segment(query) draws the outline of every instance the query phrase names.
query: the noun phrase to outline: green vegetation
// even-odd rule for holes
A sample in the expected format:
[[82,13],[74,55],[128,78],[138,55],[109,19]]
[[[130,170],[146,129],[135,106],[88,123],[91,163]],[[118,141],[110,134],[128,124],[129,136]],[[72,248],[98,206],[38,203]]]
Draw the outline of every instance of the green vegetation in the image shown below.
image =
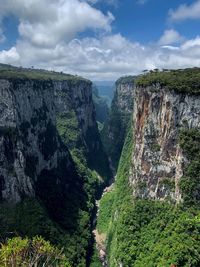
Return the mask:
[[94,252],[91,260],[90,267],[102,267],[102,263],[100,261],[97,249],[95,248],[94,247]]
[[[86,202],[87,208],[82,209],[83,211],[79,214],[80,218],[73,218],[74,209],[81,206],[75,202],[81,197],[73,195],[73,202],[76,204],[71,206],[71,211],[69,211],[70,216],[67,221],[68,227],[73,224],[78,228],[74,231],[70,231],[71,238],[67,237],[68,248],[73,256],[72,261],[69,255],[71,266],[88,266],[93,248],[91,232],[92,222],[95,210],[95,197],[99,199],[105,183],[110,177],[109,167],[106,155],[102,148],[98,130],[95,124],[87,130],[89,131],[83,135],[81,132],[81,122],[78,122],[76,111],[70,102],[68,104],[68,110],[64,113],[57,113],[57,129],[64,146],[65,145],[69,148],[71,155],[75,164],[75,168],[79,176],[82,180],[84,191],[86,194]],[[98,257],[92,258],[93,264],[99,264]]]
[[[87,202],[87,209],[79,214],[80,218],[78,220],[72,216],[76,207],[80,207],[79,203],[74,205],[70,211],[71,216],[68,219],[68,226],[74,223],[77,227],[74,233],[70,231],[71,236],[70,238],[65,236],[71,256],[67,254],[70,259],[71,266],[85,266],[86,262],[88,263],[90,256],[88,254],[92,249],[91,223],[94,214],[95,198],[99,198],[104,186],[104,182],[103,178],[105,178],[107,172],[106,168],[107,160],[106,156],[98,151],[94,154],[90,152],[94,150],[94,147],[90,148],[89,144],[93,145],[91,141],[98,143],[99,135],[95,128],[91,128],[86,135],[88,139],[88,144],[89,151],[86,151],[82,138],[77,118],[74,110],[72,109],[64,113],[57,115],[57,129],[62,141],[69,149],[75,165],[76,170],[83,183],[83,187],[87,197],[86,204]],[[105,175],[102,179],[94,168],[88,168],[97,164],[99,165],[95,168]],[[92,257],[93,265],[98,263],[97,258]],[[73,196],[73,201],[77,201],[79,196]],[[91,156],[95,162],[95,164],[91,164]],[[78,265],[74,265],[78,263]]]
[[166,187],[172,192],[176,191],[175,190],[175,180],[173,178],[165,177],[167,178],[162,178],[159,183],[159,187],[161,185],[162,187],[162,185]]
[[136,81],[136,85],[138,86],[145,87],[149,86],[156,87],[157,85],[168,88],[170,90],[174,90],[181,93],[198,94],[200,94],[200,68],[187,68],[189,69],[172,70],[168,70],[160,71],[156,70],[139,76]]
[[[17,236],[33,238],[34,236],[39,235],[48,240],[54,245],[58,246],[59,249],[63,249],[63,253],[72,267],[85,267],[88,260],[88,250],[91,245],[91,216],[94,205],[95,189],[97,186],[97,176],[87,169],[87,162],[82,162],[78,165],[77,160],[75,166],[72,161],[65,144],[60,141],[61,146],[58,147],[57,143],[58,136],[55,128],[51,124],[47,124],[47,129],[38,136],[40,148],[46,158],[53,154],[55,150],[59,149],[61,155],[58,159],[58,168],[45,169],[37,176],[37,180],[34,185],[35,191],[37,198],[33,199],[26,199],[22,192],[22,201],[15,206],[6,204],[1,202],[0,209],[0,237],[4,240],[10,236],[13,237]],[[26,158],[26,165],[25,170],[26,174],[35,179],[35,173],[38,159],[30,154]],[[74,123],[74,114],[67,119],[68,125],[65,131],[73,130],[76,134],[76,124]],[[6,156],[12,157],[11,151],[5,151]],[[71,135],[67,133],[68,137],[67,142],[71,142]],[[8,148],[12,151],[11,146],[14,143],[10,141]],[[75,160],[74,154],[78,154],[73,151],[73,156]],[[24,133],[25,124],[22,129]],[[79,154],[82,155],[81,151],[78,150]],[[8,159],[12,163],[13,159]],[[3,186],[2,181],[0,181],[1,186]],[[67,162],[71,163],[68,166]],[[80,166],[84,169],[81,170]]]
[[60,135],[65,144],[67,145],[69,149],[71,149],[77,146],[80,141],[80,131],[77,118],[75,112],[72,110],[67,113],[63,113],[58,115],[57,118],[57,128]]
[[129,123],[130,117],[131,115],[120,111],[118,106],[117,103],[117,96],[115,92],[115,96],[113,101],[111,107],[109,115],[108,120],[105,124],[103,129],[101,132],[102,141],[105,149],[108,155],[112,160],[112,163],[115,169],[117,170],[118,165],[123,146],[124,142],[127,132],[127,126]]
[[117,170],[122,150],[127,133],[127,131],[131,115],[132,115],[133,103],[133,97],[132,90],[135,79],[135,76],[126,76],[121,78],[116,81],[116,91],[115,91],[108,118],[104,125],[104,127],[101,133],[102,141],[106,151],[112,162],[114,169]]
[[136,78],[136,76],[132,76],[131,75],[127,76],[124,76],[120,78],[116,81],[116,84],[121,84],[134,83]]
[[[0,204],[0,221],[1,227],[0,232],[1,240],[6,240],[9,236],[13,237],[17,236],[33,238],[38,234],[58,247],[64,253],[62,253],[70,264],[71,266],[86,267],[87,252],[90,240],[90,219],[88,211],[79,210],[75,220],[74,216],[76,212],[76,207],[73,202],[74,211],[71,207],[71,211],[67,211],[68,220],[63,218],[62,224],[55,221],[41,201],[34,199],[26,199],[14,207],[12,205],[4,204]],[[59,206],[57,211],[61,212]],[[67,224],[69,220],[70,224]]]
[[71,106],[71,102],[67,103],[69,110],[62,113],[57,113],[57,124],[56,122],[57,129],[62,141],[69,149],[73,156],[75,150],[76,157],[74,158],[75,162],[79,158],[78,162],[82,161],[91,171],[96,172],[96,178],[99,174],[102,179],[98,179],[100,187],[99,188],[99,192],[104,187],[103,183],[108,181],[110,177],[110,172],[108,160],[103,148],[97,126],[94,120],[94,125],[88,128],[87,132],[83,134],[81,131],[81,122],[78,122],[77,115],[75,109]]
[[56,80],[54,81],[65,80],[70,81],[74,83],[81,81],[89,83],[91,83],[90,81],[78,76],[67,74],[61,72],[49,71],[41,69],[26,68],[18,67],[10,66],[12,65],[1,64],[0,67],[0,79],[18,79],[23,80],[27,79],[36,80]]
[[[123,266],[146,267],[168,267],[172,265],[180,267],[187,267],[189,266],[196,267],[200,266],[200,211],[198,207],[193,206],[187,207],[184,205],[174,205],[158,201],[154,201],[137,199],[133,199],[131,189],[128,181],[131,159],[131,154],[133,150],[132,137],[132,130],[130,130],[125,142],[119,165],[115,187],[112,192],[105,195],[101,202],[101,206],[97,225],[100,230],[107,234],[107,253],[109,256],[109,267],[117,267],[121,262]],[[196,161],[197,159],[194,153],[199,153],[199,132],[193,129],[191,134],[182,131],[180,140],[182,147],[186,146],[190,148],[187,153]],[[174,184],[166,178],[163,183],[171,188]],[[196,176],[199,174],[195,168]],[[105,227],[104,223],[105,221],[108,227]]]
[[97,127],[90,127],[87,132],[85,140],[87,144],[88,150],[88,154],[86,154],[87,161],[88,165],[91,170],[95,170],[99,175],[103,184],[103,186],[107,185],[112,175],[111,172],[107,155],[104,150],[103,146],[101,142],[100,135]]
[[118,266],[114,261],[122,262],[124,266],[153,267],[171,266],[173,264],[177,266],[192,266],[197,267],[200,263],[200,240],[198,237],[200,233],[200,224],[195,222],[194,217],[199,213],[192,210],[185,211],[177,207],[158,202],[143,200],[137,200],[133,203],[130,203],[126,205],[119,215],[115,231],[115,235],[111,244],[111,266]]
[[190,205],[198,205],[200,202],[200,148],[200,129],[194,129],[186,130],[186,129],[180,131],[179,142],[182,149],[187,158],[188,158],[189,162],[188,166],[185,166],[185,169],[183,177],[181,178],[180,185],[181,190],[185,204]]
[[153,145],[152,143],[151,150],[154,152],[159,152],[161,147],[160,146],[159,144],[154,143]]
[[100,215],[97,222],[97,228],[100,234],[101,233],[106,233],[110,223],[111,223],[111,219],[112,209],[115,193],[116,192],[110,191],[112,192],[107,192],[103,197],[100,202],[100,209],[99,211]]
[[[65,113],[57,113],[56,129],[49,120],[47,122],[47,107],[45,106],[39,110],[34,110],[34,115],[30,122],[24,122],[20,127],[24,144],[27,144],[27,137],[30,129],[34,130],[45,122],[46,127],[46,131],[41,131],[37,138],[40,150],[43,155],[45,160],[50,160],[57,150],[59,155],[57,161],[58,167],[49,166],[45,169],[36,177],[36,171],[38,162],[38,158],[31,154],[26,156],[25,174],[32,178],[34,182],[34,189],[36,197],[32,199],[26,199],[26,192],[21,192],[22,201],[16,205],[10,205],[0,202],[0,236],[4,241],[9,237],[21,236],[25,241],[27,236],[30,240],[37,235],[41,236],[63,251],[63,254],[72,267],[88,267],[91,247],[93,246],[91,231],[94,213],[95,197],[99,197],[102,190],[109,171],[109,167],[107,157],[102,148],[99,133],[97,128],[92,126],[84,136],[80,129],[82,121],[78,122],[76,111],[70,97],[65,95],[67,110]],[[0,78],[17,79],[13,81],[13,88],[16,90],[25,83],[27,79],[33,79],[33,89],[51,89],[52,83],[49,79],[54,81],[61,80],[67,80],[69,85],[75,85],[77,81],[87,83],[91,82],[75,76],[41,70],[25,69],[8,66],[0,65]],[[1,128],[0,135],[11,135],[10,129]],[[3,189],[3,177],[0,177],[0,185]],[[9,151],[5,151],[9,155],[14,157]],[[77,100],[77,106],[81,102]],[[67,92],[60,92],[59,93],[64,94]],[[12,150],[9,145],[8,149]],[[14,142],[10,142],[12,146]]]
[[21,266],[21,267],[34,266],[43,267],[41,266],[62,267],[71,267],[70,266],[61,250],[57,249],[56,247],[51,245],[50,242],[46,241],[42,238],[37,236],[32,239],[16,237],[8,240],[6,243],[1,245],[0,252],[0,266],[12,267],[16,267]]
[[[77,119],[75,112],[72,110],[67,113],[61,114],[57,116],[57,126],[58,132],[63,142],[69,149],[76,164],[78,170],[84,170],[84,175],[83,173],[80,175],[87,176],[88,174],[88,179],[93,185],[94,179],[96,185],[93,190],[101,191],[104,185],[103,183],[106,182],[109,177],[110,173],[109,172],[109,168],[107,160],[107,156],[105,154],[103,150],[101,152],[100,148],[95,148],[100,150],[96,151],[95,158],[93,153],[94,147],[90,148],[92,144],[92,140],[97,143],[100,141],[100,137],[96,129],[92,128],[88,131],[86,141],[90,150],[86,152],[86,147],[85,147],[82,139],[81,138],[81,134]],[[98,177],[97,170],[102,177],[100,180]]]

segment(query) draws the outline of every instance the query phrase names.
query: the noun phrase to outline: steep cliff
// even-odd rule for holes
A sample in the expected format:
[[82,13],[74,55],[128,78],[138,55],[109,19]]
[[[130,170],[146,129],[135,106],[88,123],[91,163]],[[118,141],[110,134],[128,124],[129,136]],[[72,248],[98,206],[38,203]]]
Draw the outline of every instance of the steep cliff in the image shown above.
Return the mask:
[[200,127],[200,96],[177,93],[166,88],[161,88],[157,86],[155,87],[144,88],[138,87],[135,94],[136,103],[134,113],[134,120],[135,124],[134,135],[135,150],[133,156],[133,175],[130,181],[133,185],[134,189],[134,195],[144,198],[161,199],[171,198],[173,200],[179,202],[181,199],[181,195],[179,185],[180,179],[183,175],[184,168],[187,163],[187,159],[184,155],[179,143],[180,128],[188,129]]
[[[133,117],[134,125],[134,139],[135,147],[132,160],[133,166],[133,174],[130,181],[134,189],[134,196],[142,198],[154,199],[158,199],[162,200],[167,199],[177,202],[181,202],[180,180],[184,173],[184,169],[189,162],[180,145],[180,134],[183,129],[188,131],[196,128],[200,128],[200,95],[195,88],[195,70],[191,70],[191,74],[187,69],[185,72],[182,71],[171,73],[172,78],[167,79],[168,73],[162,73],[162,78],[165,83],[159,82],[159,72],[157,75],[157,81],[144,87],[143,82],[144,76],[138,79],[138,85],[135,90],[135,100]],[[168,84],[175,75],[183,76],[188,75],[185,84],[182,79],[182,86],[181,90],[176,87],[176,83],[170,87]],[[184,86],[189,90],[189,84],[186,83],[190,78],[194,80],[189,92],[185,91]],[[156,75],[156,72],[146,76],[146,81],[150,77]],[[190,73],[191,77],[188,77]]]
[[[61,140],[57,132],[56,125],[56,116],[54,100],[54,87],[52,81],[46,81],[14,78],[10,79],[6,79],[0,78],[0,107],[1,112],[0,125],[0,151],[1,163],[0,167],[1,187],[1,211],[2,229],[1,236],[6,236],[8,232],[16,232],[27,235],[41,234],[48,238],[52,239],[47,232],[58,228],[54,224],[55,221],[64,231],[73,233],[77,231],[76,223],[79,224],[80,211],[88,211],[87,202],[88,197],[84,187],[84,180],[78,174],[68,149]],[[39,219],[42,213],[51,226],[47,226],[46,229],[41,228],[41,223]],[[25,221],[29,216],[33,217],[36,224],[28,227]],[[38,205],[38,212],[32,210],[34,205]],[[55,235],[53,241],[60,238]],[[32,199],[33,203],[27,200]],[[30,213],[34,212],[34,216]],[[38,201],[38,204],[33,204]]]
[[71,158],[67,148],[63,146],[56,131],[55,122],[54,93],[52,83],[47,81],[22,80],[16,79],[11,80],[1,79],[0,86],[0,92],[1,96],[0,100],[1,112],[0,126],[1,132],[1,173],[2,189],[1,194],[3,200],[14,202],[20,202],[25,196],[34,197],[36,190],[35,186],[39,176],[44,170],[48,171],[58,169],[59,162],[66,161],[66,167],[73,168]]
[[96,120],[96,116],[95,109],[92,99],[92,82],[82,79],[83,80],[77,79],[76,80],[66,81],[53,81],[55,96],[55,101],[57,117],[57,127],[60,134],[64,143],[69,147],[72,152],[76,153],[76,149],[82,152],[87,161],[88,166],[92,169],[96,170],[103,178],[105,181],[109,179],[110,172],[109,169],[109,164],[101,142],[101,141]]
[[103,142],[108,155],[109,155],[115,169],[117,169],[118,164],[123,146],[124,142],[127,132],[127,126],[131,116],[133,109],[133,101],[134,83],[135,77],[131,76],[126,76],[128,77],[123,77],[116,81],[116,88],[109,115],[108,120],[105,125],[102,134]]
[[176,71],[153,72],[140,76],[136,81],[136,85],[134,89],[134,111],[132,115],[132,123],[124,145],[118,169],[117,178],[113,189],[104,196],[100,204],[100,210],[97,227],[100,233],[106,235],[107,257],[111,267],[140,266],[191,266],[196,267],[200,265],[200,241],[197,237],[200,233],[199,222],[200,178],[200,69],[196,68]]
[[89,168],[96,171],[106,179],[109,172],[108,160],[103,150],[98,131],[92,99],[92,93],[91,82],[80,77],[45,71],[13,68],[9,69],[5,67],[0,73],[0,196],[1,200],[0,205],[1,239],[5,238],[11,233],[11,235],[32,236],[40,234],[57,245],[64,247],[64,251],[72,266],[86,266],[87,262],[88,250],[91,240],[91,216],[93,211],[96,181],[98,177],[92,173]]

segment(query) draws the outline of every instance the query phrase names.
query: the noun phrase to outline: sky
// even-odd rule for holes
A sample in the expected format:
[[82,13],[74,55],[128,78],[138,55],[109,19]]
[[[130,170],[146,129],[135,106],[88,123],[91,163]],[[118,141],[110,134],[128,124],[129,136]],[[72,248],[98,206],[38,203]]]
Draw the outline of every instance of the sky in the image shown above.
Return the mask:
[[124,75],[137,75],[144,70],[170,68],[180,68],[200,66],[200,0],[92,0],[0,0],[0,63],[5,63],[17,66],[41,68],[75,74],[94,80],[115,80]]

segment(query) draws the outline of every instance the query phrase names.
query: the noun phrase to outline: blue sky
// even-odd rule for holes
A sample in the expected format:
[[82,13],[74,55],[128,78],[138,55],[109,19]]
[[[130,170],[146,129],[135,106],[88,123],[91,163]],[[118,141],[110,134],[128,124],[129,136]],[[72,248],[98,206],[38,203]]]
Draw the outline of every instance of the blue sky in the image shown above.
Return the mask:
[[138,41],[144,44],[151,42],[156,42],[160,37],[166,29],[170,29],[172,28],[178,30],[180,33],[188,38],[192,38],[199,34],[200,26],[200,20],[191,20],[191,19],[176,23],[171,22],[168,15],[170,9],[175,10],[180,6],[184,4],[189,6],[198,1],[188,0],[183,1],[181,0],[148,0],[144,1],[125,0],[116,2],[119,4],[114,5],[106,4],[107,1],[103,1],[97,2],[96,6],[104,12],[110,9],[115,18],[114,22],[112,24],[113,32],[116,33],[121,32],[127,39],[134,41]]
[[116,0],[7,0],[0,0],[0,62],[29,67],[30,66],[68,72],[74,74],[78,74],[93,80],[113,80],[123,75],[140,73],[143,69],[164,68],[180,68],[196,66],[200,66],[200,0],[125,0],[121,1]]

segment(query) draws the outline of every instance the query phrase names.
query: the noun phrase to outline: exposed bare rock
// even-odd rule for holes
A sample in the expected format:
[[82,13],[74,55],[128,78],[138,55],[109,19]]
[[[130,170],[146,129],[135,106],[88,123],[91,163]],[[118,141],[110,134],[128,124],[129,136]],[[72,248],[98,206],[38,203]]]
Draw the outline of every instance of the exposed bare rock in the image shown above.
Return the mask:
[[134,196],[138,196],[142,198],[158,199],[162,200],[167,199],[177,202],[181,201],[181,194],[179,188],[179,181],[183,174],[184,166],[188,163],[178,143],[179,132],[180,128],[190,128],[200,127],[200,96],[184,93],[179,93],[156,85],[151,87],[138,87],[135,89],[133,118],[134,124],[134,139],[135,147],[133,155],[133,167],[130,182],[133,186],[134,192]]

